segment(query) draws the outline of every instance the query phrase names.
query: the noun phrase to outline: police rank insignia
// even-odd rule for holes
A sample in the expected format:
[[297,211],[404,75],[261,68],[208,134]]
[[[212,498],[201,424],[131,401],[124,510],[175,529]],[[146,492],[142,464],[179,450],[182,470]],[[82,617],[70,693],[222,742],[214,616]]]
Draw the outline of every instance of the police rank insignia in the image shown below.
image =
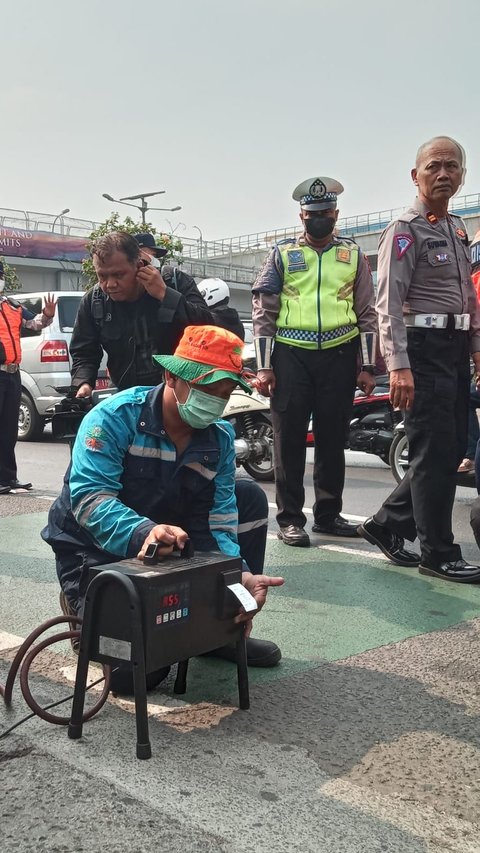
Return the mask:
[[437,253],[435,256],[437,262],[440,263],[445,263],[449,262],[449,255],[446,253]]
[[465,240],[466,236],[466,232],[462,229],[461,228],[457,228],[456,227],[455,232],[460,239]]
[[305,259],[304,251],[301,249],[293,249],[291,250],[287,250],[288,267],[287,268],[288,272],[305,271],[308,269],[308,266]]
[[408,250],[414,243],[413,237],[409,234],[399,234],[394,236],[394,244],[396,252],[397,259],[401,259],[405,255]]
[[343,247],[336,247],[336,260],[340,262],[347,263],[351,263],[351,250],[347,248]]

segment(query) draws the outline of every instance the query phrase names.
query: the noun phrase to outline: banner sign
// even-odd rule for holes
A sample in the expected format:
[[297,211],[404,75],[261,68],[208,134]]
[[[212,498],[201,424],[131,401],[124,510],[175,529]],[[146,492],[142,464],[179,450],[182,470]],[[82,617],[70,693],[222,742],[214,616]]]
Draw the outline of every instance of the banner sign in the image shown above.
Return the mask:
[[22,258],[30,258],[76,262],[80,263],[88,254],[85,237],[65,236],[55,233],[0,227],[0,255]]

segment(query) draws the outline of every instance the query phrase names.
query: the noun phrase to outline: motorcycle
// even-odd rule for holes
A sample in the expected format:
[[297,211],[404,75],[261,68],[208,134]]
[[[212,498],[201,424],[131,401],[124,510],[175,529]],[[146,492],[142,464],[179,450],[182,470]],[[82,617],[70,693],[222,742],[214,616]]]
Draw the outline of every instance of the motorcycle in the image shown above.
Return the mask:
[[250,395],[237,387],[232,393],[221,419],[229,420],[235,431],[235,449],[237,466],[242,465],[246,472],[256,480],[262,482],[270,482],[274,479],[273,456],[273,429],[270,414],[270,403],[268,399],[255,390]]
[[[398,484],[404,478],[409,466],[408,452],[409,454],[408,439],[406,435],[404,422],[403,420],[397,424],[395,431],[395,435],[391,445],[389,459],[392,472]],[[456,485],[475,488],[476,484],[475,471],[469,472],[457,472],[456,477]]]
[[[353,451],[364,452],[379,456],[385,464],[389,465],[390,448],[394,438],[396,425],[401,415],[393,410],[389,397],[388,378],[380,375],[377,379],[377,385],[369,396],[357,389],[353,403],[353,408],[345,448]],[[314,447],[314,442],[311,422],[307,435],[307,447]]]

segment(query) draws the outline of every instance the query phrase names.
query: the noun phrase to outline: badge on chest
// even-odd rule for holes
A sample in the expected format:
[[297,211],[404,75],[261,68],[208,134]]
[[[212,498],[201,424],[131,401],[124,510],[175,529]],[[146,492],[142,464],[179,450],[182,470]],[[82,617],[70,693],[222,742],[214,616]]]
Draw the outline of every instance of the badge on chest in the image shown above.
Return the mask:
[[288,272],[306,271],[308,267],[303,249],[287,250],[288,267],[287,268]]

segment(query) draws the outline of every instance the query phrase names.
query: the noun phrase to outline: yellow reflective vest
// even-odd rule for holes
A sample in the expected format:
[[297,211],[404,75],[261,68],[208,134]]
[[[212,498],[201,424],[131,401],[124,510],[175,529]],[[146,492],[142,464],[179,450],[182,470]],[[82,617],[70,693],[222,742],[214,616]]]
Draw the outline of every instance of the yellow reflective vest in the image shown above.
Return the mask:
[[358,265],[358,246],[348,241],[338,241],[319,254],[308,245],[295,243],[279,247],[284,269],[284,282],[280,297],[280,309],[277,321],[276,341],[309,349],[325,349],[339,345],[358,336],[357,317],[354,310],[353,291]]

